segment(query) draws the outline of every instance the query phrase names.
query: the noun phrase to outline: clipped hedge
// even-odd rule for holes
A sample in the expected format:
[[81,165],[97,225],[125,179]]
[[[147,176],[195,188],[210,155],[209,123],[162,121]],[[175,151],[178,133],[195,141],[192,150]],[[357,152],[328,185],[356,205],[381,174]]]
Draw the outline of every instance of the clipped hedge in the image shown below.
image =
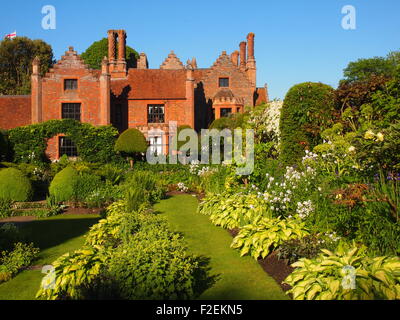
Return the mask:
[[40,163],[48,160],[45,154],[48,139],[60,134],[64,134],[71,138],[76,145],[80,157],[83,161],[104,163],[116,160],[117,156],[113,149],[118,132],[113,126],[101,126],[97,127],[87,123],[83,123],[70,119],[64,119],[62,120],[51,120],[46,122],[19,127],[12,129],[8,131],[10,142],[13,148],[15,162],[32,163]]
[[281,151],[280,160],[287,165],[292,165],[297,163],[303,157],[305,149],[311,150],[321,142],[320,133],[331,126],[335,108],[334,89],[328,85],[320,83],[306,82],[294,86],[290,89],[285,98],[281,113],[280,123],[281,141]]
[[74,198],[77,185],[78,185],[79,177],[78,171],[70,166],[65,168],[55,175],[53,180],[50,185],[49,190],[50,196],[54,198],[56,202],[61,202],[68,201]]
[[20,170],[13,168],[0,169],[0,199],[6,200],[17,201],[22,202],[30,200],[33,195],[33,189],[30,181]]

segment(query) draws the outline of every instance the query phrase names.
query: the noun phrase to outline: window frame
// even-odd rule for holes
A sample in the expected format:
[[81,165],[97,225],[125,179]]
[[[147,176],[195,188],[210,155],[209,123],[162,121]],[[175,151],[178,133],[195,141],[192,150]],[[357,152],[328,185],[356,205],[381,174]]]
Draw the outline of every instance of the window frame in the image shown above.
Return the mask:
[[[165,104],[148,104],[147,107],[147,123],[150,124],[154,124],[165,123]],[[155,113],[150,113],[151,108],[156,108],[156,110],[161,109],[162,109],[162,113],[159,112]],[[160,117],[161,118],[157,121],[154,120],[158,117]]]
[[[64,80],[64,91],[77,91],[78,89],[78,79],[74,78],[67,78],[65,79]],[[67,82],[69,81],[73,81],[71,82],[77,84],[73,87],[75,88],[67,88]]]
[[[219,88],[229,88],[230,86],[230,78],[228,77],[219,77],[218,84]],[[226,80],[226,84],[221,83],[223,82],[221,81]]]
[[[59,136],[58,145],[58,153],[59,157],[61,157],[65,154],[68,157],[75,158],[79,156],[76,144],[67,136]],[[69,145],[65,145],[65,142],[69,143],[67,144]],[[63,146],[63,142],[64,140],[64,144]],[[64,152],[63,150],[64,147]]]
[[[72,119],[81,122],[82,110],[82,104],[77,102],[63,102],[61,105],[61,119]],[[71,106],[79,106],[79,112],[76,112],[76,110],[65,110],[65,108],[69,107],[73,107]]]
[[[229,117],[233,112],[232,108],[231,107],[229,108],[221,108],[220,111],[220,116],[221,118],[225,117]],[[230,112],[227,111],[230,110]]]

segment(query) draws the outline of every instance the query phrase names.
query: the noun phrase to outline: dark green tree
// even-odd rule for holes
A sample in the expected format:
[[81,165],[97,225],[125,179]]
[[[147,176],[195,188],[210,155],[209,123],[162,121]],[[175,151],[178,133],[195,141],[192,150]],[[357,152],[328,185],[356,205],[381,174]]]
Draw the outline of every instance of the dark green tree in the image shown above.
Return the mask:
[[[104,38],[100,40],[93,43],[86,51],[81,54],[81,58],[85,61],[84,62],[94,69],[101,69],[101,65],[103,58],[108,56],[108,38]],[[140,55],[132,48],[126,45],[126,57],[127,67],[130,68],[136,67],[136,62]]]
[[354,62],[350,62],[344,70],[345,81],[351,82],[363,81],[367,80],[372,76],[376,76],[393,77],[395,73],[396,68],[400,65],[400,51],[395,51],[388,54],[387,57],[377,57],[365,59],[360,59]]
[[120,135],[116,142],[115,147],[115,151],[120,153],[128,158],[132,168],[133,164],[134,158],[143,153],[146,153],[148,146],[147,142],[142,132],[137,129],[132,128],[125,131]]
[[24,37],[18,37],[14,39],[5,39],[0,42],[0,95],[13,95],[30,94],[31,86],[32,61],[37,55],[40,59],[41,72],[43,76],[55,62],[51,46],[42,40],[34,40]]
[[320,133],[332,125],[335,108],[334,89],[327,84],[307,82],[293,86],[288,92],[285,98],[281,113],[280,123],[281,141],[281,146],[280,159],[284,165],[294,165],[301,159],[306,149],[311,150],[321,142]]

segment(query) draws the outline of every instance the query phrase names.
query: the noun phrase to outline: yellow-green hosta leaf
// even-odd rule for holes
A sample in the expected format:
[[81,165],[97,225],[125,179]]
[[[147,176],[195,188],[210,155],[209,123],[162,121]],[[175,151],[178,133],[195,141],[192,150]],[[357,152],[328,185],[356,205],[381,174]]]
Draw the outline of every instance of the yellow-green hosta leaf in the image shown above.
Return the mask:
[[307,300],[313,300],[317,293],[322,291],[322,287],[318,284],[314,284],[311,288],[312,289],[309,289],[306,295]]
[[339,280],[333,280],[328,283],[329,288],[332,293],[332,295],[336,295],[340,288],[341,283],[340,282]]

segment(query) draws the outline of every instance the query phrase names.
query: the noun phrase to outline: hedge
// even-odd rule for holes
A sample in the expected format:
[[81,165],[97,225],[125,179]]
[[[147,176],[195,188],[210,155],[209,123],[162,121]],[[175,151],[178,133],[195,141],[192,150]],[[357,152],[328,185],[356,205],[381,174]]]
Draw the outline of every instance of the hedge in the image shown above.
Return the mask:
[[77,170],[69,166],[65,168],[56,174],[50,185],[49,190],[50,196],[54,198],[56,202],[62,202],[71,200],[74,198],[76,189],[78,184],[79,176]]
[[320,83],[305,82],[294,86],[290,89],[285,98],[281,113],[280,123],[281,141],[281,151],[280,160],[286,165],[292,165],[297,163],[303,156],[305,150],[312,150],[314,146],[318,145],[321,141],[320,133],[331,126],[335,109],[334,89],[328,85]]
[[79,156],[82,160],[90,162],[99,162],[104,163],[116,160],[117,156],[113,149],[118,132],[113,126],[101,126],[97,127],[87,123],[83,123],[70,119],[64,119],[62,120],[52,120],[42,123],[19,127],[12,129],[8,131],[9,139],[13,149],[15,162],[32,163],[39,163],[47,161],[45,153],[47,146],[47,140],[59,134],[65,134],[76,144]]
[[0,199],[6,200],[17,201],[22,202],[30,200],[33,194],[33,189],[30,181],[20,170],[13,168],[0,169]]

